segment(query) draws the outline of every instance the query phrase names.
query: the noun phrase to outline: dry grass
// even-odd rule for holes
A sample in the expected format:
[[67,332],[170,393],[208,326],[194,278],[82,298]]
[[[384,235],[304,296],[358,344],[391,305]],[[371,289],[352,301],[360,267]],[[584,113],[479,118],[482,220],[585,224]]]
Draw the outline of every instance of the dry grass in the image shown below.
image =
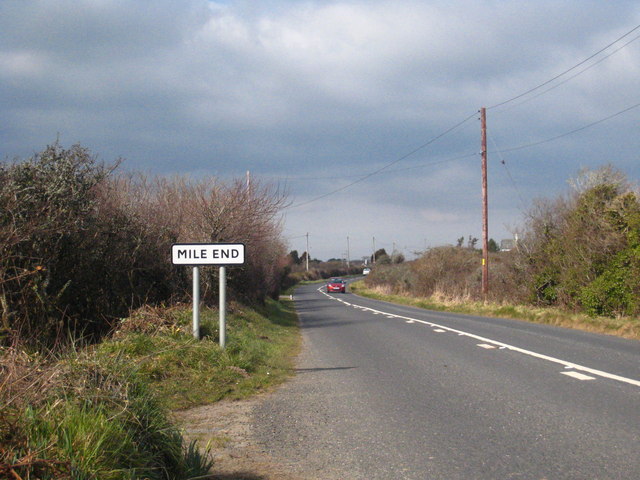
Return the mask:
[[474,315],[506,318],[581,330],[596,333],[607,334],[636,340],[640,340],[640,319],[627,317],[611,318],[607,317],[590,317],[586,315],[568,312],[555,308],[543,308],[509,304],[505,302],[495,303],[474,301],[470,295],[452,296],[439,291],[430,297],[417,297],[404,293],[400,294],[393,292],[389,285],[377,285],[371,288],[366,287],[362,281],[351,284],[352,292],[368,297],[428,309],[453,312]]

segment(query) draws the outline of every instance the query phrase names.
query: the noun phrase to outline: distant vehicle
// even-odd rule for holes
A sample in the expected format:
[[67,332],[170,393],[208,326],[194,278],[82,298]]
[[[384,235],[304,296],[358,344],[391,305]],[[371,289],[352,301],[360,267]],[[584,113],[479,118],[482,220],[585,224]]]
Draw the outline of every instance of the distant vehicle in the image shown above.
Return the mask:
[[330,279],[327,283],[327,293],[346,293],[346,282],[340,278],[335,277]]
[[362,274],[364,275],[368,275],[370,273],[371,269],[369,267],[365,267],[363,270]]

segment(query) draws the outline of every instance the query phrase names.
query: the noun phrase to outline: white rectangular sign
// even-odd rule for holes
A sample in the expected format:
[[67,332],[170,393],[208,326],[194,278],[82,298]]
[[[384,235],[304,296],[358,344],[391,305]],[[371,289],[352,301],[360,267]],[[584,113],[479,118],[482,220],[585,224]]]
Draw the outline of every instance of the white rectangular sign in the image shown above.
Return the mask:
[[172,263],[176,265],[236,265],[243,264],[245,260],[245,244],[174,244],[172,247]]

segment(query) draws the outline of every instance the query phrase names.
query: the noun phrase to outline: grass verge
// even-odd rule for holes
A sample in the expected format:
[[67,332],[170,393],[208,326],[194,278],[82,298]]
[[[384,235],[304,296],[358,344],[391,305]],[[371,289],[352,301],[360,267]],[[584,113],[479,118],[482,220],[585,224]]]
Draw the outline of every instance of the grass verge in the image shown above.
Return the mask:
[[520,305],[511,305],[464,301],[446,300],[431,298],[420,298],[407,295],[392,294],[380,290],[367,288],[363,280],[350,284],[352,292],[365,297],[437,311],[445,311],[473,315],[507,318],[582,330],[597,333],[613,335],[631,339],[640,340],[640,319],[627,317],[623,318],[595,317],[567,312],[558,309],[548,308],[539,308]]
[[170,420],[170,411],[213,402],[223,398],[241,398],[280,383],[291,374],[293,359],[300,343],[296,316],[290,303],[271,302],[259,310],[230,304],[227,319],[227,348],[223,351],[218,345],[217,310],[202,309],[201,340],[194,340],[191,334],[191,310],[185,307],[141,309],[123,321],[113,336],[101,344],[46,356],[13,348],[0,349],[0,478],[45,479],[185,479],[205,476],[212,465],[210,458],[193,443],[186,445],[179,430]]

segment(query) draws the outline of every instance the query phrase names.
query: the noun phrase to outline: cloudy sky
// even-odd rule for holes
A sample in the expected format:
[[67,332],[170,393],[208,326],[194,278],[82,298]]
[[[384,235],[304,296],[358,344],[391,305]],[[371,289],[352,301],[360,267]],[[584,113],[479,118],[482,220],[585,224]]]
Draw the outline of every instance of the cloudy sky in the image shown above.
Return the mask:
[[424,1],[172,0],[1,0],[0,5],[0,154],[3,161],[29,157],[57,139],[66,147],[78,142],[107,162],[123,156],[123,169],[158,174],[214,175],[227,179],[242,177],[250,170],[253,181],[271,182],[287,190],[291,206],[283,212],[284,232],[291,249],[304,251],[308,231],[311,255],[322,259],[345,256],[348,244],[351,259],[370,254],[374,237],[377,248],[410,252],[482,234],[479,108],[487,107],[489,159],[489,236],[499,241],[512,235],[534,197],[552,197],[568,190],[567,180],[583,168],[596,168],[610,162],[636,182],[640,174],[640,3],[635,0]]

